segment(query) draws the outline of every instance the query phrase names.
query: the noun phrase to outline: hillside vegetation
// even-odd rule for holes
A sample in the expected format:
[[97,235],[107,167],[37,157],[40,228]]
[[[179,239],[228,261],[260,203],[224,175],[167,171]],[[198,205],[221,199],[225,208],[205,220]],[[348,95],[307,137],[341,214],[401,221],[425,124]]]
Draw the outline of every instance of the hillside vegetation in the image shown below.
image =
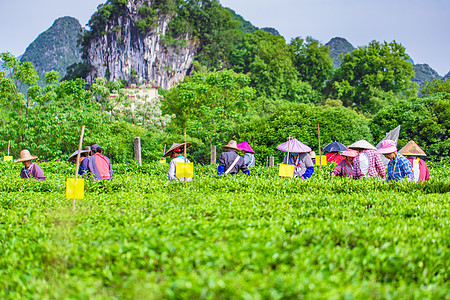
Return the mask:
[[40,78],[39,82],[42,86],[44,82],[43,78],[45,73],[51,71],[57,71],[64,77],[67,67],[75,63],[81,62],[81,49],[77,44],[78,39],[82,36],[82,28],[77,19],[70,17],[64,17],[55,20],[52,26],[44,32],[39,35],[27,48],[21,59],[22,62],[31,62],[36,69],[37,73]]

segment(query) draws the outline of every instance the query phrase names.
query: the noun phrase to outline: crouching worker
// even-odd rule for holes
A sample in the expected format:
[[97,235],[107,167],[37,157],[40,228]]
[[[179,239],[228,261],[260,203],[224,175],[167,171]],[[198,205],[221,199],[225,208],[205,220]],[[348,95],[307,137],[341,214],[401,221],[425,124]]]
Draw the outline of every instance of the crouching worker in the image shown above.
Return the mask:
[[97,144],[91,145],[91,156],[85,159],[81,162],[80,169],[92,173],[96,180],[111,179],[113,174],[113,172],[109,158],[103,154],[103,149]]
[[[87,170],[87,162],[88,155],[90,151],[88,150],[81,150],[80,155],[80,162],[78,172],[79,175],[83,175]],[[76,163],[78,155],[78,150],[76,150],[68,159],[69,162]],[[86,163],[84,165],[83,162],[85,159],[86,161]]]
[[341,160],[331,173],[332,178],[333,177],[338,176],[345,177],[349,177],[357,180],[355,167],[354,163],[354,159],[358,154],[357,150],[347,149],[346,151],[341,154],[341,155],[344,159]]
[[20,177],[25,179],[32,178],[35,180],[40,181],[44,181],[47,179],[46,178],[41,167],[35,163],[31,161],[38,158],[36,156],[32,156],[28,150],[25,149],[20,152],[20,158],[14,162],[17,162],[15,163],[22,162],[24,166],[20,173]]
[[171,163],[170,161],[168,176],[168,180],[192,181],[192,177],[177,177],[176,174],[176,164],[179,163],[187,163],[191,162],[186,158],[188,157],[185,158],[183,153],[186,146],[186,150],[191,144],[192,143],[173,143],[173,144],[170,148],[163,156],[164,157],[168,157],[172,158]]
[[219,165],[217,175],[229,174],[237,174],[241,170],[245,175],[250,175],[250,172],[242,157],[237,153],[241,151],[237,146],[236,141],[232,140],[226,145],[221,146],[228,151],[221,153],[219,160]]
[[380,147],[377,151],[377,153],[382,154],[389,160],[387,172],[387,180],[384,182],[389,182],[390,180],[401,181],[406,178],[408,182],[409,181],[414,180],[414,175],[412,169],[411,163],[402,155],[397,153],[397,148],[395,142],[391,140],[385,140],[380,143]]

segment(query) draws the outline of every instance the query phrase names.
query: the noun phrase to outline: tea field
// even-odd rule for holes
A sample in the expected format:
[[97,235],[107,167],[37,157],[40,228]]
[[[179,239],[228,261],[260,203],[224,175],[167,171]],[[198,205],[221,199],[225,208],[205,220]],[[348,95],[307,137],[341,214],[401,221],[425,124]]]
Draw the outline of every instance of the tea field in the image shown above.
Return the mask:
[[184,183],[167,181],[167,165],[148,164],[141,167],[134,165],[114,165],[115,176],[112,181],[97,182],[87,179],[85,199],[77,200],[76,211],[72,213],[72,199],[65,199],[65,179],[73,176],[74,166],[67,163],[41,163],[48,180],[43,183],[19,179],[20,165],[0,162],[0,299],[34,298],[43,299],[73,298],[78,299],[450,299],[450,169],[448,165],[434,165],[430,168],[432,180],[426,184],[403,183],[383,184],[378,180],[356,181],[329,177],[330,166],[316,172],[310,180],[278,178],[276,168],[255,168],[250,176],[219,177],[215,175],[216,166],[196,166],[194,182]]

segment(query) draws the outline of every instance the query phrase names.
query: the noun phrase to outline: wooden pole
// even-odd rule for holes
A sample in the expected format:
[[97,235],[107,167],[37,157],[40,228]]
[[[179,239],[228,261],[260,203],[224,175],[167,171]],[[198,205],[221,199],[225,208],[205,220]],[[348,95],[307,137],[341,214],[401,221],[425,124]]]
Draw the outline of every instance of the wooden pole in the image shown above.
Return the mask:
[[134,157],[137,163],[139,163],[140,166],[142,166],[141,146],[141,142],[140,137],[135,137],[134,140]]
[[166,143],[164,146],[164,149],[163,156],[166,152]]
[[[84,134],[85,129],[85,125],[83,125],[81,131],[79,143],[77,157],[76,161],[75,178],[76,180],[78,177],[78,171],[80,163],[81,151]],[[75,198],[73,198],[73,203],[72,207],[73,213],[75,210]]]
[[321,161],[322,161],[321,156],[321,147],[320,132],[320,126],[318,123],[318,135],[319,151],[319,165],[321,170],[322,166]]
[[10,154],[10,139],[8,142],[8,157]]
[[215,164],[216,162],[216,147],[215,145],[211,145],[211,164]]
[[269,161],[269,166],[272,167],[274,166],[274,157],[272,156],[270,156]]

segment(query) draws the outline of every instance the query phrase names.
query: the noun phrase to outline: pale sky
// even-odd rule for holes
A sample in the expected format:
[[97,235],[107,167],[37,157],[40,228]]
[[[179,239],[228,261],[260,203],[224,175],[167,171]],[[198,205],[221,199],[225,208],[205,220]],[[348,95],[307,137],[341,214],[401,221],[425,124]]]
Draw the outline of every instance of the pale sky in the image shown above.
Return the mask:
[[[324,43],[335,37],[344,37],[355,47],[366,45],[373,40],[390,42],[394,40],[402,44],[415,63],[427,63],[443,77],[450,69],[450,0],[220,0],[221,4],[234,10],[257,27],[275,27],[288,42],[295,36],[303,37],[310,36]],[[27,46],[41,33],[50,27],[57,17],[69,16],[76,17],[84,27],[98,5],[105,2],[98,0],[0,0],[0,52],[9,51],[16,55],[23,54]]]

